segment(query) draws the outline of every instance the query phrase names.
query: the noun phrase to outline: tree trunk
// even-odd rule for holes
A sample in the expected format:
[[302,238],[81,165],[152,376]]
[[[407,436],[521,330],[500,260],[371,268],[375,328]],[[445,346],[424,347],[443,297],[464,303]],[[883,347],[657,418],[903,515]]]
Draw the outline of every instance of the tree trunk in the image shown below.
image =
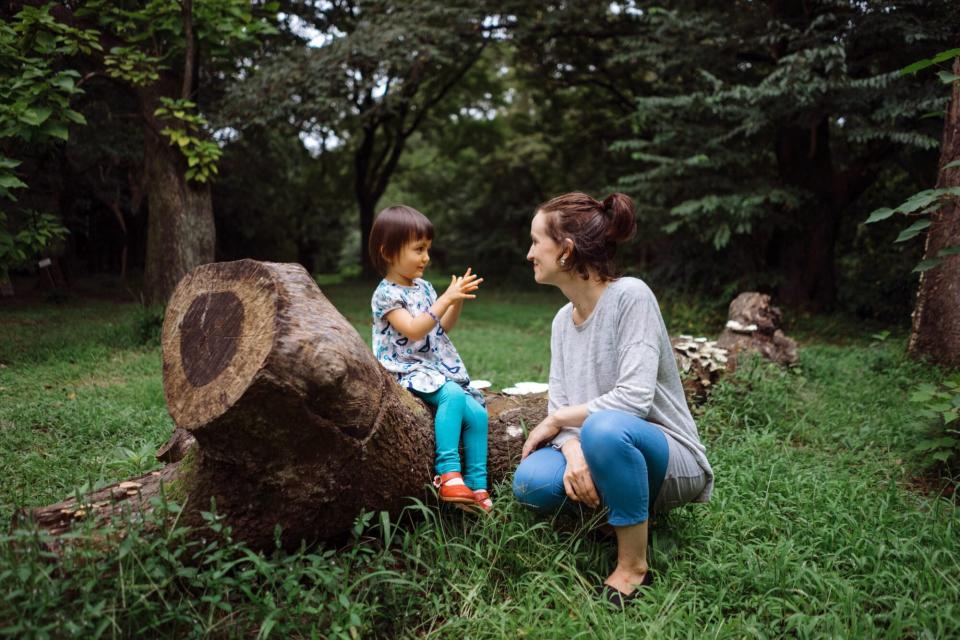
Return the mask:
[[835,183],[829,144],[829,122],[824,118],[813,128],[788,127],[783,129],[778,136],[776,152],[779,172],[785,183],[805,190],[813,195],[813,202],[806,203],[790,228],[782,229],[773,240],[772,247],[775,253],[771,259],[784,277],[778,291],[778,299],[785,304],[817,311],[829,309],[836,300],[835,250],[839,219],[838,207],[833,189]]
[[[908,352],[913,358],[925,358],[947,367],[960,367],[960,255],[952,255],[944,259],[938,266],[921,273],[917,299],[912,316],[912,329]],[[945,169],[946,164],[960,159],[960,81],[952,83],[952,94],[945,123],[936,188],[960,187],[960,167]],[[957,198],[950,198],[931,218],[932,223],[927,234],[924,259],[933,259],[944,248],[960,246],[960,205]],[[960,74],[960,57],[954,59],[953,74]]]
[[139,91],[142,113],[145,120],[145,178],[148,201],[148,230],[144,284],[147,304],[165,304],[177,284],[192,268],[214,261],[215,232],[210,185],[206,183],[200,184],[188,183],[185,177],[186,165],[185,158],[159,132],[165,126],[153,115],[163,95],[176,95],[179,88],[171,82],[158,82]]

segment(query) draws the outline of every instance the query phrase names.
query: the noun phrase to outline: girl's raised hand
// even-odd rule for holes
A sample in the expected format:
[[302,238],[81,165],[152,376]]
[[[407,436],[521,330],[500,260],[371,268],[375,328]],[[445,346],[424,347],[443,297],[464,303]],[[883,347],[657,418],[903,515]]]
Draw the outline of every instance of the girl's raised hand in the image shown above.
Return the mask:
[[481,281],[482,283],[484,278],[480,278],[475,274],[471,273],[472,268],[469,266],[463,276],[451,276],[451,282],[448,288],[443,295],[447,297],[452,302],[468,299],[473,299],[477,296],[471,292],[478,290]]

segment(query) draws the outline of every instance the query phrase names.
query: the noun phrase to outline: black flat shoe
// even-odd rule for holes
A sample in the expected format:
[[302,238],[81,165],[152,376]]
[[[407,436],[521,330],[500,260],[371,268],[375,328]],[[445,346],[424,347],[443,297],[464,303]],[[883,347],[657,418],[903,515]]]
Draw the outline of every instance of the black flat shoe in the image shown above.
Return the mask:
[[628,604],[641,597],[644,590],[643,587],[650,587],[653,583],[653,577],[652,572],[648,570],[642,582],[631,592],[627,594],[611,586],[604,583],[595,588],[596,595],[600,598],[610,603],[621,610]]

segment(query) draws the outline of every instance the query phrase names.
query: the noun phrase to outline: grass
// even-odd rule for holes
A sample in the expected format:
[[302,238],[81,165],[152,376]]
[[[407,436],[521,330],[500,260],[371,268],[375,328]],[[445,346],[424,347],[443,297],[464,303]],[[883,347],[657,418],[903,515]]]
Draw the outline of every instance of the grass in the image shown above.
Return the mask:
[[[712,503],[681,508],[655,523],[652,561],[658,580],[649,593],[625,612],[612,611],[591,597],[591,590],[613,566],[615,547],[578,519],[540,520],[516,504],[505,485],[498,488],[496,517],[480,520],[414,501],[399,522],[372,513],[360,518],[350,539],[328,547],[256,555],[229,537],[198,542],[166,520],[159,533],[145,534],[137,526],[122,540],[108,542],[78,531],[80,541],[60,564],[48,562],[31,531],[13,531],[0,542],[0,635],[23,637],[434,637],[441,638],[670,637],[842,637],[939,638],[960,636],[960,513],[952,500],[911,492],[908,481],[918,464],[909,454],[920,420],[905,396],[916,382],[940,380],[941,371],[905,360],[903,339],[874,340],[831,320],[805,319],[800,367],[786,371],[754,361],[742,367],[735,378],[719,386],[696,417],[718,479]],[[119,446],[135,451],[162,443],[173,428],[163,403],[158,346],[141,342],[146,318],[135,305],[76,302],[0,312],[0,518],[8,519],[15,506],[45,504],[64,498],[79,484],[120,480],[127,474]],[[453,337],[474,377],[491,379],[498,388],[523,379],[544,380],[548,357],[550,320],[562,301],[553,291],[509,292],[490,290],[466,311]],[[711,334],[722,324],[723,308],[660,296],[672,331]],[[369,286],[333,284],[323,290],[369,342]],[[817,323],[830,329],[826,340],[816,336]],[[224,534],[223,524],[211,516],[210,526]]]

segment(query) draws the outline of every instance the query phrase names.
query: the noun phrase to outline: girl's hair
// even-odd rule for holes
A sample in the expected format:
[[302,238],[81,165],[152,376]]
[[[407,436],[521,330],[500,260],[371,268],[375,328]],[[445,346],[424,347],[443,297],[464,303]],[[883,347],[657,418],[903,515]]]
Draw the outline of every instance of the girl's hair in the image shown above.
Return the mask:
[[432,223],[423,214],[409,206],[395,205],[383,209],[374,220],[369,237],[368,250],[371,261],[380,274],[386,274],[389,266],[400,253],[406,243],[422,239],[433,240],[434,231]]
[[589,277],[588,268],[593,267],[602,281],[614,280],[617,276],[614,260],[617,246],[630,239],[636,231],[635,208],[632,199],[622,193],[612,193],[601,202],[581,192],[572,192],[552,199],[540,205],[537,210],[544,213],[548,235],[560,245],[566,237],[573,240],[574,246],[562,268],[566,271],[576,270],[585,280]]

